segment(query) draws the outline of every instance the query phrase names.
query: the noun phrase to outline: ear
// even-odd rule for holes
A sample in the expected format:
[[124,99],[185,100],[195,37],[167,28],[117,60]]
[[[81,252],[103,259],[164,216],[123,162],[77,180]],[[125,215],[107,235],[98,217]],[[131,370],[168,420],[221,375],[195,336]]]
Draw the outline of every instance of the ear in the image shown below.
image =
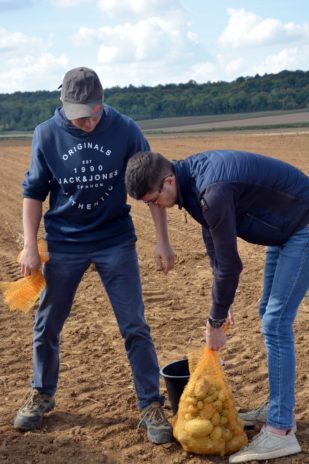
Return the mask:
[[170,185],[174,185],[176,183],[176,179],[174,175],[172,175],[168,176],[165,180],[165,182],[169,184]]

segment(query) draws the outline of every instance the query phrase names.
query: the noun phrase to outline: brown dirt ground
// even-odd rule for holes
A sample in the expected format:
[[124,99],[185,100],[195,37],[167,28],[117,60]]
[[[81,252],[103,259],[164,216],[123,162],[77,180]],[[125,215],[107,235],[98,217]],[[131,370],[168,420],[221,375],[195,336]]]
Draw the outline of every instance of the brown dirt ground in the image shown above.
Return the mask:
[[[31,373],[33,310],[28,315],[10,311],[0,300],[0,345],[1,359],[0,382],[0,463],[25,464],[68,464],[131,463],[178,464],[227,463],[227,457],[206,457],[185,453],[177,442],[157,447],[148,442],[143,431],[136,428],[139,417],[126,356],[114,317],[95,271],[91,267],[84,277],[75,300],[72,311],[63,331],[61,369],[56,409],[48,416],[42,429],[34,432],[21,433],[13,429],[12,424],[15,413],[29,388]],[[138,235],[138,248],[147,318],[150,325],[161,365],[184,357],[188,350],[203,344],[203,329],[210,302],[211,273],[200,236],[200,228],[194,221],[175,208],[169,211],[170,237],[178,256],[178,265],[166,276],[156,272],[153,260],[154,231],[147,207],[141,203],[133,202],[132,212]],[[235,301],[237,324],[230,332],[227,345],[222,351],[227,376],[235,395],[237,405],[241,407],[255,407],[267,397],[267,372],[265,354],[257,311],[261,289],[264,248],[247,244],[240,240],[239,249],[245,267]],[[292,163],[309,174],[309,132],[287,133],[228,134],[179,137],[154,137],[150,139],[153,148],[173,158],[180,158],[199,151],[214,148],[244,149],[279,157]],[[30,142],[25,140],[0,140],[1,179],[0,186],[1,207],[0,212],[0,280],[15,280],[20,277],[16,256],[20,246],[21,222],[21,202],[20,185],[30,158]],[[301,464],[309,462],[309,411],[308,390],[309,344],[308,331],[309,295],[301,304],[295,326],[298,369],[296,392],[296,415],[299,440],[304,451],[296,456],[273,460],[274,464]],[[165,404],[166,415],[171,419],[172,413],[168,399]],[[162,379],[162,391],[167,392]]]

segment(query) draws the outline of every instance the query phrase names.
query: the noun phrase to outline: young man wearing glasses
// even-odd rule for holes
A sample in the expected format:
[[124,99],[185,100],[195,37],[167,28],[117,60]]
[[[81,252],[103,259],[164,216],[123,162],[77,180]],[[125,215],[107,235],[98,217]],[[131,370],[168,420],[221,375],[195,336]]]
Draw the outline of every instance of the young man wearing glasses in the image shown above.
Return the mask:
[[253,244],[267,245],[263,292],[259,309],[268,357],[269,401],[258,409],[241,415],[245,425],[265,423],[261,431],[246,448],[231,456],[230,463],[235,463],[276,458],[298,453],[301,449],[295,435],[294,411],[295,395],[295,357],[293,323],[299,306],[309,287],[309,178],[299,170],[283,161],[256,154],[232,150],[219,150],[199,153],[183,160],[171,162],[160,154],[148,151],[136,153],[128,162],[125,180],[129,196],[161,209],[173,207],[185,208],[192,217],[202,225],[203,237],[213,270],[212,303],[206,326],[206,343],[211,349],[218,350],[227,342],[222,325],[228,317],[234,323],[231,310],[242,268],[242,263],[237,250],[237,236]]

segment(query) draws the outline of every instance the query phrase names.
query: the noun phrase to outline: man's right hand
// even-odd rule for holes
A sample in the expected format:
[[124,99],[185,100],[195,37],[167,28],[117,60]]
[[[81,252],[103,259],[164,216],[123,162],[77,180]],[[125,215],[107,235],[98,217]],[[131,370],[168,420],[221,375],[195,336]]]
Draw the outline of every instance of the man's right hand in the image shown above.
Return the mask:
[[41,265],[41,261],[38,250],[37,244],[34,245],[30,247],[24,247],[20,255],[19,261],[21,268],[21,272],[23,276],[28,276],[34,274],[39,269]]
[[176,257],[173,249],[169,242],[159,243],[157,241],[155,248],[155,254],[156,270],[161,271],[163,271],[166,275],[174,266]]

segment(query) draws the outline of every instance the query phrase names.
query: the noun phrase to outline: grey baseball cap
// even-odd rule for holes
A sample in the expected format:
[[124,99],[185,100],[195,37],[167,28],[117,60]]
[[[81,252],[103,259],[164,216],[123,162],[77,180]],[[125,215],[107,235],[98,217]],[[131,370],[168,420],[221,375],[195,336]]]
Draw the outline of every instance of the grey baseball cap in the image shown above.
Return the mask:
[[65,75],[62,84],[58,87],[61,88],[61,99],[66,117],[70,120],[86,117],[98,117],[102,115],[103,111],[103,105],[104,95],[102,86],[99,78],[95,71],[86,67],[80,67],[69,70]]

